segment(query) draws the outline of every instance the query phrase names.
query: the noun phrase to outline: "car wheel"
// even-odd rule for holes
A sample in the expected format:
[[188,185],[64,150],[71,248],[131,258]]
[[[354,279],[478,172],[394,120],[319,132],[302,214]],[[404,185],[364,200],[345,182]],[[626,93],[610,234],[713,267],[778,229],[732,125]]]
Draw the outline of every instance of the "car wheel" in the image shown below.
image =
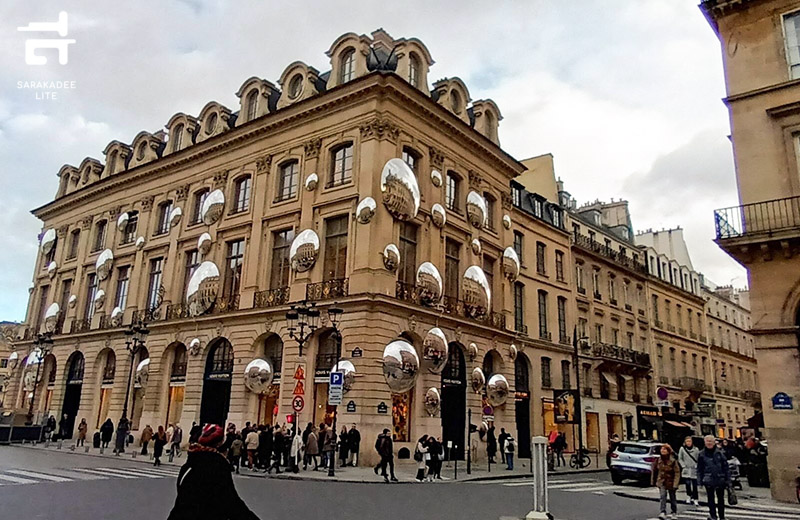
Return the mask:
[[611,473],[611,479],[614,485],[621,485],[623,481],[623,477],[617,473],[613,471]]

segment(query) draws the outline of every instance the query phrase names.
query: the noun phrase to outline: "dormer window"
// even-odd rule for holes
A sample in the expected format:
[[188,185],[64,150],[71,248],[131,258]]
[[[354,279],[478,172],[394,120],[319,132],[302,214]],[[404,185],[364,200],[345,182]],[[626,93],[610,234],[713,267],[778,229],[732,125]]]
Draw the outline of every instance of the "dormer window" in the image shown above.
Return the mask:
[[247,96],[246,100],[247,112],[247,121],[252,121],[257,117],[258,103],[258,95],[259,93],[257,89],[253,89]]
[[414,87],[419,87],[420,79],[420,61],[415,53],[411,53],[409,59],[408,82]]
[[183,124],[179,124],[172,130],[172,141],[173,139],[172,148],[173,152],[180,150],[182,144],[182,140],[184,129],[185,128]]
[[355,49],[349,48],[343,52],[341,56],[340,69],[340,84],[343,84],[355,78]]
[[108,159],[107,165],[107,169],[109,173],[109,174],[113,174],[115,172],[117,157],[117,152],[112,152]]
[[209,115],[205,125],[205,133],[210,136],[214,131],[217,124],[218,117],[215,111]]
[[293,76],[289,83],[288,94],[291,99],[295,99],[299,97],[302,92],[303,84],[303,75],[298,73]]
[[452,111],[456,114],[460,114],[462,109],[462,102],[460,94],[455,90],[450,90],[450,102]]
[[136,154],[137,160],[141,161],[142,159],[143,161],[146,152],[146,148],[147,144],[146,142],[142,142],[137,148]]

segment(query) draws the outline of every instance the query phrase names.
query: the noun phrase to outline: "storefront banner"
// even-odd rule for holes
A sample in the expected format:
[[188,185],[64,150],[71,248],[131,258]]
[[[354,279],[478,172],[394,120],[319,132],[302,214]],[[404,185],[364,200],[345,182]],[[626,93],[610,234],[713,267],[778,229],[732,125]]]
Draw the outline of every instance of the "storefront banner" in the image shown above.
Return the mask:
[[553,398],[554,404],[554,422],[558,424],[572,424],[577,422],[576,405],[578,401],[578,390],[565,389],[563,390],[554,390]]

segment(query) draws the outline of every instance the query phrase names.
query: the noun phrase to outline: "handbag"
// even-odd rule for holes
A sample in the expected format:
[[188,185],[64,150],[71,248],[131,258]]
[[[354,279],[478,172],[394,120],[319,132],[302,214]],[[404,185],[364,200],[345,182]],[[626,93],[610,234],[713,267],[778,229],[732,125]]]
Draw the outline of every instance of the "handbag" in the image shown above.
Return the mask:
[[738,504],[738,499],[737,495],[732,486],[727,487],[727,496],[728,504],[732,506],[734,506]]

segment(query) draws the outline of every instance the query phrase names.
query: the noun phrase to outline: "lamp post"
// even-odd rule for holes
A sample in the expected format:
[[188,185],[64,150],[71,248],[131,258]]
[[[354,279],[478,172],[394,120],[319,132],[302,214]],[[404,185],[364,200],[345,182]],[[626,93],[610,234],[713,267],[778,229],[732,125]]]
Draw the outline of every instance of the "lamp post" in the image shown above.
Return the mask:
[[578,438],[577,457],[578,467],[583,469],[583,421],[584,415],[581,401],[582,396],[580,375],[581,371],[579,348],[579,343],[586,342],[587,345],[590,338],[586,337],[578,338],[577,325],[573,333],[573,342],[575,362],[574,360],[576,375],[576,387],[577,395],[575,401],[575,406],[577,414],[578,424]]
[[145,345],[146,338],[150,331],[142,320],[138,321],[129,325],[128,329],[124,332],[126,336],[126,348],[130,354],[130,364],[122,415],[122,419],[127,420],[127,415],[133,372],[133,365],[136,355]]
[[[335,301],[334,304],[327,309],[329,320],[333,329],[336,343],[336,360],[332,368],[332,373],[334,368],[338,368],[338,364],[341,357],[342,341],[342,337],[339,328],[340,321],[343,313],[343,309],[337,306]],[[328,476],[332,477],[335,476],[336,447],[334,443],[334,448],[329,467]],[[337,432],[337,405],[333,405],[333,419],[332,426],[334,438],[336,440]]]
[[305,300],[297,305],[292,305],[290,309],[285,315],[288,325],[289,337],[298,342],[299,350],[299,356],[303,356],[303,347],[306,342],[318,327],[318,322],[320,315],[320,311],[312,301],[310,305]]
[[31,356],[36,355],[36,349],[39,349],[36,375],[33,384],[27,417],[26,425],[33,425],[34,406],[36,390],[41,372],[42,365],[46,356],[52,351],[53,345],[52,333],[48,332],[38,334],[34,342],[35,350],[31,352]]

